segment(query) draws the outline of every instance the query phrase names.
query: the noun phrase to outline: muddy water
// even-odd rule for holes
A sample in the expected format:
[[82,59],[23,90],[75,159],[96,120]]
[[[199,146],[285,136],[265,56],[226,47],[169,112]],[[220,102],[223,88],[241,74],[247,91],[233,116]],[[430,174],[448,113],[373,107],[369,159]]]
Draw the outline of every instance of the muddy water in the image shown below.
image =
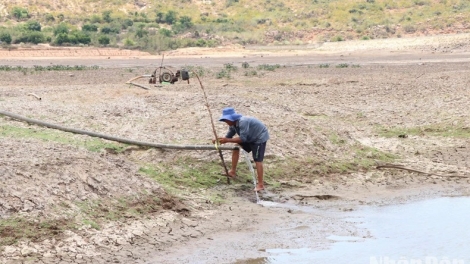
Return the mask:
[[347,220],[362,228],[369,230],[370,236],[366,237],[342,236],[330,235],[328,239],[335,241],[329,249],[320,251],[308,248],[286,249],[265,249],[269,256],[263,258],[240,260],[236,263],[264,264],[279,263],[365,263],[376,264],[415,263],[432,264],[436,263],[470,264],[470,229],[469,225],[470,219],[470,198],[466,197],[452,198],[448,197],[447,197],[400,205],[376,207],[365,207],[350,213]]

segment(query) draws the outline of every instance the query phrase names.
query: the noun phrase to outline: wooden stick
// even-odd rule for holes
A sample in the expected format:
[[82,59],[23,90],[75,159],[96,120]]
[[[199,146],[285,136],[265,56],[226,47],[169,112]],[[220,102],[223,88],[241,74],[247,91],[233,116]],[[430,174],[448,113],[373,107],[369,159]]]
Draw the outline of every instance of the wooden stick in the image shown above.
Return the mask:
[[[210,118],[213,132],[214,134],[217,146],[219,145],[218,135],[217,134],[211,112],[207,96],[201,81],[198,75],[194,72],[195,75],[199,82],[201,89],[202,89],[205,101],[205,104],[209,113]],[[224,159],[221,148],[219,147],[217,147],[218,152],[222,162],[227,178],[227,183],[230,184],[230,177]]]
[[470,178],[469,176],[457,175],[443,175],[432,173],[425,172],[414,169],[407,168],[400,165],[390,164],[384,164],[376,166],[377,169],[388,168],[398,169],[413,172],[419,173],[427,175],[432,175],[440,177],[446,177],[465,178]]
[[36,99],[41,100],[42,98],[37,95],[33,93],[29,93],[28,95],[34,96]]

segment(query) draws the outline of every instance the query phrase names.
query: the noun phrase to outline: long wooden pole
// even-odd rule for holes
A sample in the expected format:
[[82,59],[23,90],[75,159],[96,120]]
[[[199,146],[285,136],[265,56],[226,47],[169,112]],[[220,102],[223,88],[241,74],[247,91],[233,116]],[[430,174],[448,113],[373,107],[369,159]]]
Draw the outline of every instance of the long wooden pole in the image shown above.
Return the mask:
[[195,71],[194,74],[198,80],[201,88],[202,89],[205,101],[205,104],[207,108],[210,118],[213,132],[215,137],[217,149],[223,166],[227,177],[227,183],[230,184],[230,178],[227,167],[225,163],[223,155],[222,150],[219,145],[218,135],[217,134],[212,116],[206,92],[205,91],[204,87],[199,77]]
[[[0,110],[0,116],[7,116],[14,119],[36,125],[50,128],[72,133],[79,134],[87,135],[92,137],[96,137],[104,139],[118,142],[133,145],[156,148],[176,149],[183,150],[214,150],[217,148],[212,145],[182,145],[166,144],[146,142],[138,141],[130,139],[121,138],[117,137],[89,131],[66,127],[42,121],[29,118],[19,115],[5,111]],[[238,149],[238,147],[231,147],[219,146],[218,149],[221,150],[221,149],[228,150]]]

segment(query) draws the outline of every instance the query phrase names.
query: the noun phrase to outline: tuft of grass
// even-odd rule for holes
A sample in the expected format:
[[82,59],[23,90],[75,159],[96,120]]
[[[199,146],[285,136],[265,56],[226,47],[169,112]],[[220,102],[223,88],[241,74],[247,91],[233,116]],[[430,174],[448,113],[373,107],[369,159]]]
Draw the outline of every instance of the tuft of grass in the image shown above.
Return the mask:
[[98,152],[104,149],[108,149],[118,153],[123,151],[129,145],[115,142],[109,142],[102,139],[96,138],[76,139],[71,137],[69,133],[59,131],[51,130],[44,130],[31,128],[27,128],[17,127],[6,125],[2,125],[0,128],[0,137],[25,138],[31,138],[55,142],[68,145],[72,145],[85,148],[90,151],[94,152]]
[[350,65],[346,63],[342,63],[337,65],[336,64],[336,68],[348,68],[349,66]]
[[270,71],[274,71],[282,66],[279,65],[279,64],[272,65],[268,64],[261,64],[257,66],[257,69],[260,70]]
[[35,65],[31,68],[20,66],[19,66],[0,65],[0,71],[17,71],[25,73],[29,71],[35,72],[50,71],[76,71],[91,70],[95,70],[99,69],[99,66],[89,66],[77,65],[73,66],[65,65],[55,65],[41,66]]
[[470,138],[470,128],[460,125],[435,124],[436,125],[431,125],[418,127],[402,128],[398,127],[392,128],[384,128],[382,127],[378,128],[378,135],[389,138],[394,137],[404,137],[405,135],[426,136],[450,137],[457,138]]
[[357,144],[352,145],[350,149],[343,151],[347,153],[343,156],[351,156],[350,158],[321,160],[320,159],[308,158],[302,160],[294,159],[279,160],[275,162],[276,166],[269,166],[266,170],[266,178],[276,180],[281,179],[285,180],[290,179],[298,179],[309,180],[333,174],[346,174],[360,171],[369,170],[375,167],[377,161],[388,163],[392,162],[398,158],[394,155],[369,147]]
[[167,188],[174,189],[186,188],[195,189],[207,189],[216,186],[221,181],[225,181],[225,176],[221,175],[224,170],[219,161],[204,162],[193,159],[194,158],[180,158],[172,164],[167,164],[162,167],[156,167],[150,164],[145,165],[139,169],[139,172],[148,176],[154,179],[159,183],[163,185]]
[[142,194],[128,197],[122,197],[112,200],[99,200],[78,202],[76,205],[79,209],[79,215],[83,216],[83,220],[81,222],[86,225],[89,225],[93,228],[99,230],[101,227],[101,223],[108,221],[118,221],[122,219],[127,218],[143,216],[160,211],[162,208],[171,209],[173,208],[164,204],[168,202],[177,202],[175,198],[168,195],[161,197],[156,196],[152,194]]
[[[172,210],[182,213],[186,213],[184,207],[178,199],[167,194],[163,194],[159,196],[152,194],[140,194],[134,196],[120,197],[113,199],[105,199],[90,201],[78,202],[76,205],[79,210],[67,216],[67,218],[55,219],[37,219],[31,220],[20,217],[16,217],[0,219],[0,246],[14,245],[21,241],[28,241],[39,242],[44,240],[53,238],[60,239],[63,235],[65,230],[74,230],[78,232],[84,226],[88,226],[99,231],[105,222],[110,221],[119,221],[126,218],[133,218],[146,217],[163,209]],[[69,205],[65,203],[59,203],[56,209],[62,211],[71,209]]]
[[215,78],[220,79],[225,78],[230,79],[231,77],[230,71],[226,70],[227,69],[223,69],[221,70],[215,74]]
[[253,76],[257,76],[258,74],[256,70],[248,70],[244,72],[244,76],[252,77]]
[[192,75],[194,75],[195,72],[199,77],[202,77],[208,75],[210,72],[210,70],[205,68],[201,66],[193,66],[187,65],[182,68],[186,69]]
[[232,63],[227,63],[225,64],[224,65],[224,69],[230,72],[231,71],[237,71],[238,69],[239,68]]
[[0,219],[0,246],[13,245],[23,240],[28,241],[39,242],[48,239],[61,237],[64,231],[65,230],[74,228],[75,224],[68,219],[42,220],[35,221],[17,217],[13,217],[15,218]]

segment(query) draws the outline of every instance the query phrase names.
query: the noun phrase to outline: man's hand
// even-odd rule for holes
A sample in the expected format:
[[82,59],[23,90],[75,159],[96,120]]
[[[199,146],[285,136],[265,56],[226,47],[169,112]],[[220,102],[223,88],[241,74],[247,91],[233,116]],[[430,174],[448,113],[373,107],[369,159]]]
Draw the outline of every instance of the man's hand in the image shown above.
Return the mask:
[[[218,140],[216,140],[220,143],[218,144],[224,144],[228,142],[228,139],[224,137],[225,138],[218,138]],[[213,145],[214,143],[215,145],[216,141],[214,138],[212,141]]]
[[229,139],[224,137],[223,138],[219,138],[218,140],[220,144],[224,144],[230,141],[229,140]]
[[[228,138],[224,137],[222,138],[218,138],[218,140],[220,144],[231,143],[238,143],[238,144],[242,142],[239,137],[232,138]],[[217,140],[212,140],[213,143],[217,142],[215,141]]]
[[219,140],[220,144],[224,144],[230,142],[230,139],[228,138],[223,137],[225,138],[219,138]]

